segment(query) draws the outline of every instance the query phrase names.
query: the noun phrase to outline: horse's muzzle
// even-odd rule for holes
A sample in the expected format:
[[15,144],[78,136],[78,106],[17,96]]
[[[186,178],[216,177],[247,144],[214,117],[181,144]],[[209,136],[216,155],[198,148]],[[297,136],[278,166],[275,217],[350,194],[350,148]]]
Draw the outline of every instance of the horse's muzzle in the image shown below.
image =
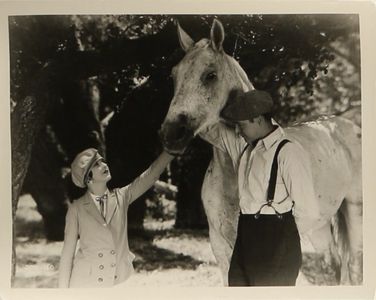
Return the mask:
[[159,132],[160,137],[163,144],[167,151],[174,154],[181,154],[189,144],[193,137],[193,131],[189,125],[188,118],[184,115],[179,115],[177,119],[173,121],[165,121],[162,125],[161,129]]

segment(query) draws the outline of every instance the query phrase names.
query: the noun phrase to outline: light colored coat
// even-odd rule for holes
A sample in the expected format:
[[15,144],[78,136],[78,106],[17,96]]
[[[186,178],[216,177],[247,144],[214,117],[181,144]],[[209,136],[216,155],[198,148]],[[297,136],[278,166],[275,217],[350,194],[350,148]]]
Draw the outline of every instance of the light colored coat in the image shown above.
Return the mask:
[[[127,186],[109,191],[107,202],[106,218],[104,219],[95,205],[88,191],[80,198],[69,205],[66,221],[64,245],[60,261],[59,280],[59,287],[68,287],[72,288],[81,287],[109,287],[126,280],[134,271],[132,263],[135,255],[129,250],[127,228],[127,214],[129,205],[153,185],[172,158],[169,154],[164,152],[147,170]],[[79,241],[79,247],[76,253],[77,241]]]

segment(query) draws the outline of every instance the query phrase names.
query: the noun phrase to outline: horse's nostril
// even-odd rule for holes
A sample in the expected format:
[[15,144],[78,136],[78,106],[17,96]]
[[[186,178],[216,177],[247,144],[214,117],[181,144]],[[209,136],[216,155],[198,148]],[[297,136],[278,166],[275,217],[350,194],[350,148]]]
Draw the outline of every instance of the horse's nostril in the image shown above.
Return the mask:
[[159,133],[159,135],[164,146],[171,149],[176,149],[187,143],[193,135],[193,132],[188,121],[187,115],[181,114],[173,121],[168,121],[163,124]]
[[176,135],[176,139],[178,140],[183,139],[186,135],[187,130],[185,126],[182,126],[178,128]]
[[187,115],[183,114],[180,114],[178,117],[179,123],[182,124],[186,124],[188,123],[188,119]]

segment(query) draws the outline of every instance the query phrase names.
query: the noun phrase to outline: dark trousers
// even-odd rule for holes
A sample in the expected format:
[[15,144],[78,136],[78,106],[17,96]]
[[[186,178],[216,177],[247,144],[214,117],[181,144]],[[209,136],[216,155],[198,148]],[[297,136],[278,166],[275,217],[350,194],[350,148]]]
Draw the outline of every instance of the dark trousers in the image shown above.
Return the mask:
[[275,215],[260,215],[258,219],[251,215],[240,214],[239,220],[237,237],[231,260],[228,278],[230,286],[291,286],[295,285],[299,270],[301,266],[302,259],[300,239],[294,218],[291,211],[283,214],[281,220]]

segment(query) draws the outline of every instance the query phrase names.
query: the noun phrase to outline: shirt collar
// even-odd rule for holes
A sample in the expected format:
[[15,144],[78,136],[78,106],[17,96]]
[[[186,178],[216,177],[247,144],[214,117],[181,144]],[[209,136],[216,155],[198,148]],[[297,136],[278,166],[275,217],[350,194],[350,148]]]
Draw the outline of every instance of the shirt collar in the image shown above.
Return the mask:
[[[102,197],[97,195],[96,195],[90,192],[89,193],[90,195],[93,200],[95,200],[100,197]],[[106,195],[107,193],[107,196],[109,192],[108,188],[103,195]]]
[[281,137],[285,135],[285,133],[283,129],[278,123],[273,120],[272,120],[273,125],[278,126],[272,132],[262,139],[261,139],[257,142],[256,146],[261,145],[263,145],[266,151],[270,149],[275,143],[281,139]]

